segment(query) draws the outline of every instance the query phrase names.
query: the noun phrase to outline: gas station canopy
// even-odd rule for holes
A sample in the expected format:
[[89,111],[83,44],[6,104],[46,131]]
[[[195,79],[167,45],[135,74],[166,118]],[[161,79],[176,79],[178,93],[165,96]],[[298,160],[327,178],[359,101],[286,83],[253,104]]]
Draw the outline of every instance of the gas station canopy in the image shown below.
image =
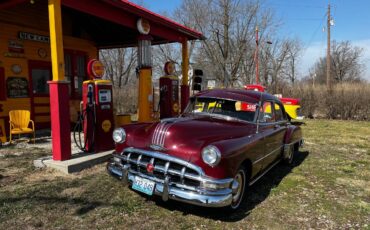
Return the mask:
[[[188,40],[204,39],[201,33],[187,27],[126,0],[0,0],[1,51],[5,55],[0,57],[0,88],[2,92],[8,91],[8,96],[1,95],[0,100],[5,109],[0,111],[0,119],[9,120],[7,114],[10,110],[19,109],[30,110],[37,126],[45,125],[52,128],[53,154],[53,160],[68,160],[71,156],[70,122],[76,120],[78,104],[81,99],[81,86],[83,81],[87,80],[85,65],[88,59],[99,59],[99,49],[112,48],[138,47],[139,87],[139,95],[138,118],[139,122],[152,121],[152,75],[150,58],[150,45],[176,43],[182,44],[182,63],[181,109],[184,109],[189,98],[188,71],[189,62],[188,49]],[[27,87],[24,91],[21,98],[14,99],[19,103],[13,103],[11,87],[5,88],[6,82],[13,79],[24,82]],[[14,77],[11,66],[23,67],[22,77]],[[44,88],[38,89],[39,84]],[[73,111],[72,117],[69,111]]]
[[[184,26],[158,14],[152,12],[144,8],[126,0],[115,1],[111,0],[61,0],[62,8],[62,21],[71,20],[71,28],[66,28],[63,22],[63,34],[94,41],[97,48],[105,48],[128,47],[137,46],[139,33],[137,29],[137,22],[140,17],[149,21],[150,27],[150,34],[152,37],[152,44],[161,44],[177,42],[182,42],[185,40],[203,39],[203,34]],[[45,10],[48,4],[46,0],[32,0],[38,4],[30,4],[30,0],[6,0],[0,2],[0,10],[19,8],[24,8],[28,10],[32,9],[39,12],[38,17],[43,18],[47,18],[49,13]],[[46,20],[45,26],[45,30],[48,30],[48,24]]]

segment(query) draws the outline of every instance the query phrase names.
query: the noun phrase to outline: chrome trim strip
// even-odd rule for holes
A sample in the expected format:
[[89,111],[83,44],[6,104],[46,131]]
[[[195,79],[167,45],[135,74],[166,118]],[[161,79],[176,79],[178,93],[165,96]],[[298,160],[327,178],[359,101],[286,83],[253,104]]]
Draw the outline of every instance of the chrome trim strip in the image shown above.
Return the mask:
[[160,146],[164,146],[165,138],[166,140],[166,136],[168,129],[173,125],[171,124],[167,124],[161,135],[160,143],[159,141]]
[[152,139],[152,143],[155,144],[156,143],[156,139],[157,137],[158,131],[160,124],[161,123],[158,123],[153,133]]
[[254,161],[252,164],[255,164],[271,155],[276,152],[280,150],[281,152],[281,148],[284,146],[279,147],[279,148],[274,150],[266,155]]
[[259,176],[249,183],[249,186],[253,185],[256,181],[257,181],[263,176],[277,164],[282,160],[280,159],[278,160],[267,169]]
[[157,125],[159,126],[159,127],[156,134],[156,138],[154,142],[154,144],[161,146],[159,144],[159,140],[161,133],[162,130],[164,125],[165,124],[161,123]]
[[293,145],[300,142],[302,139],[288,144],[283,144],[288,146]]
[[157,133],[156,139],[154,144],[156,144],[160,146],[161,146],[160,144],[160,140],[163,128],[165,127],[165,123],[160,123],[160,126]]

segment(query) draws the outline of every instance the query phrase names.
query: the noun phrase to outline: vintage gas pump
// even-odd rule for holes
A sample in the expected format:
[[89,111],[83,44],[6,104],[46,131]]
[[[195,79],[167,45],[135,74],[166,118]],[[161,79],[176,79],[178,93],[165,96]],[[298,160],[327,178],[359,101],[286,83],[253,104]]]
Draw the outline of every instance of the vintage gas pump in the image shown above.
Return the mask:
[[151,43],[153,38],[150,34],[150,25],[148,20],[140,18],[137,22],[137,28],[140,34],[138,38],[138,57],[137,61],[138,63],[138,67],[137,71],[139,79],[139,90],[138,113],[138,122],[150,122],[154,120],[153,101],[152,74],[152,64]]
[[164,70],[166,75],[161,77],[159,86],[160,90],[160,119],[178,116],[180,107],[179,106],[179,80],[177,76],[173,75],[175,70],[173,62],[166,62],[164,68]]
[[[82,88],[82,99],[80,111],[80,118],[75,127],[74,138],[77,145],[83,152],[98,152],[113,149],[114,145],[112,138],[112,132],[114,127],[113,112],[112,83],[108,80],[101,80],[96,78],[101,78],[105,72],[100,70],[105,67],[100,62],[96,60],[89,61],[88,69],[89,75],[95,78],[95,79],[84,81]],[[82,139],[79,131],[83,131],[84,135]],[[75,135],[79,132],[78,136]]]

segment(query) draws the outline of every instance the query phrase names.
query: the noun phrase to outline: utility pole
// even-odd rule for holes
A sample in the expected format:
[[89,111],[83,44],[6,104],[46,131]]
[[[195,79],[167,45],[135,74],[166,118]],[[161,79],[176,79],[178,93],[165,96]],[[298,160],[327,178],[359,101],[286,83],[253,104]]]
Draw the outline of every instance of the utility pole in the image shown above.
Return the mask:
[[256,84],[260,83],[259,82],[259,54],[258,56],[259,52],[259,48],[258,33],[258,26],[256,26],[256,31],[255,29],[256,35],[256,49],[255,53],[256,69]]
[[328,4],[327,21],[327,49],[326,64],[327,88],[329,90],[333,89],[332,88],[331,70],[331,63],[330,46],[330,33],[331,21],[330,8],[330,4]]

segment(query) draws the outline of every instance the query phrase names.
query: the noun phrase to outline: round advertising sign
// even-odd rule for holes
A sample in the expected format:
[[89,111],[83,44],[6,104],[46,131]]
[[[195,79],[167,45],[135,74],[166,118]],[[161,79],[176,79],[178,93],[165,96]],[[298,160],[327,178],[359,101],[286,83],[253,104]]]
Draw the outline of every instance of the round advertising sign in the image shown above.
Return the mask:
[[173,62],[171,61],[167,61],[164,66],[164,71],[166,75],[173,75],[175,71],[175,66]]
[[103,63],[98,60],[94,59],[93,59],[88,62],[88,66],[87,70],[90,77],[91,78],[97,78],[99,79],[103,77],[105,70]]

